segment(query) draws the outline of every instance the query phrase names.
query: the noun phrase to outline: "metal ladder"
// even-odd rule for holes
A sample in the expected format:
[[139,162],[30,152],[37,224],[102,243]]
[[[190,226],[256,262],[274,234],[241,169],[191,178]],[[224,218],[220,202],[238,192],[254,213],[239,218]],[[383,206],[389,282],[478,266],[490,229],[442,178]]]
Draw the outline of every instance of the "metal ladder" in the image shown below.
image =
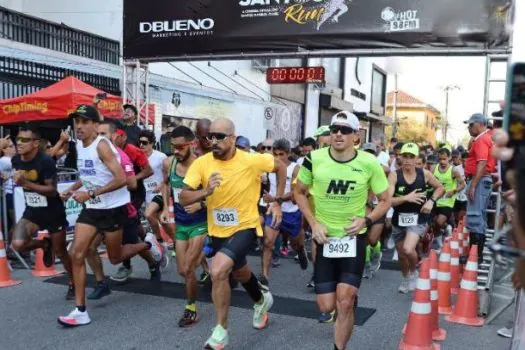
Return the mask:
[[[487,210],[487,213],[494,216],[494,225],[486,230],[486,239],[485,248],[483,252],[483,261],[478,267],[478,278],[479,308],[478,313],[483,316],[488,316],[490,310],[491,298],[494,294],[493,290],[496,270],[496,262],[490,249],[488,248],[496,232],[502,228],[499,225],[499,217],[502,205],[502,200],[500,191],[495,191],[491,193],[491,201],[496,200],[496,206]],[[492,56],[490,55],[486,57],[484,107],[483,112],[491,121],[502,121],[503,117],[493,117],[491,113],[499,109],[499,105],[500,99],[495,99],[493,87],[498,84],[504,87],[506,80],[506,70],[497,77],[493,77],[494,65],[496,64],[507,67],[509,55],[502,55]]]

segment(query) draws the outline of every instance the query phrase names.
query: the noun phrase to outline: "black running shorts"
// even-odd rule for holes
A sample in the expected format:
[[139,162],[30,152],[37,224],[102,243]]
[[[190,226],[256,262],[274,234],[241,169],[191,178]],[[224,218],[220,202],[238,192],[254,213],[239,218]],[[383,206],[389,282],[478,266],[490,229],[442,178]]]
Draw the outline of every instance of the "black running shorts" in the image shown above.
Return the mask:
[[65,210],[41,211],[35,210],[34,208],[30,208],[25,210],[23,214],[22,218],[27,220],[33,223],[38,226],[40,230],[47,230],[51,234],[61,232],[65,230],[69,226],[66,217]]
[[94,209],[84,208],[79,215],[77,222],[95,227],[100,232],[113,232],[118,230],[122,228],[128,216],[128,212],[126,205],[110,209]]
[[246,229],[237,232],[228,238],[211,237],[214,256],[217,252],[221,252],[231,258],[234,262],[233,270],[237,270],[243,267],[247,264],[246,257],[253,247],[257,237],[255,229]]
[[152,198],[152,202],[157,204],[159,207],[159,208],[158,212],[162,212],[164,208],[164,201],[162,196],[160,195],[156,195]]
[[338,283],[349,284],[359,289],[365,265],[366,253],[366,242],[365,235],[357,235],[356,250],[356,258],[327,258],[323,256],[323,249],[324,245],[317,244],[317,251],[314,271],[315,293],[318,294],[336,293],[336,288]]

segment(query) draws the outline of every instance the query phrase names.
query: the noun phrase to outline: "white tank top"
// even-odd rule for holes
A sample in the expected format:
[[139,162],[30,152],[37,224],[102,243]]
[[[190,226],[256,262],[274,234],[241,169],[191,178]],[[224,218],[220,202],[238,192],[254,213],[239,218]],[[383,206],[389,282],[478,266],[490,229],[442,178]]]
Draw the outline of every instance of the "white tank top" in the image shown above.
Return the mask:
[[160,194],[160,186],[163,182],[164,179],[163,174],[163,161],[168,157],[164,154],[156,150],[153,150],[152,154],[148,158],[149,163],[153,171],[153,175],[143,180],[146,191],[146,203],[150,203],[155,195]]
[[[293,174],[294,170],[298,163],[291,162],[287,169],[286,182],[285,187],[285,191],[284,189],[285,194],[291,192],[291,187]],[[282,203],[281,208],[283,212],[290,213],[299,210],[298,206],[291,201],[287,201]],[[275,196],[277,191],[277,182],[275,173],[269,173],[270,185],[270,195]]]
[[[115,148],[110,141],[103,137],[99,136],[87,147],[84,147],[82,141],[77,141],[76,147],[78,156],[77,165],[80,179],[85,190],[95,190],[106,185],[114,179],[114,176],[100,158],[97,151],[97,147],[101,140],[105,140],[117,158],[120,164],[120,156]],[[125,205],[130,202],[130,194],[125,186],[117,190],[97,196],[95,199],[91,199],[85,203],[87,208],[92,209],[110,209],[119,207]]]

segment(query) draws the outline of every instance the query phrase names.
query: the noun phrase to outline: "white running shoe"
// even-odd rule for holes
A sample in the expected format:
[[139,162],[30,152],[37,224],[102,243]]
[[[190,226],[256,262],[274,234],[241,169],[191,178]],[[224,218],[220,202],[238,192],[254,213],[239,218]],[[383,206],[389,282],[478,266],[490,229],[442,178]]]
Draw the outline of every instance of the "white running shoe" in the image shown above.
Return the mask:
[[389,249],[393,249],[395,246],[395,242],[391,234],[387,242],[387,248]]
[[154,259],[158,262],[162,260],[162,247],[154,235],[151,232],[147,233],[147,234],[145,238],[145,242],[149,242],[151,245],[150,251]]
[[162,258],[161,267],[164,268],[164,269],[168,267],[170,260],[170,255],[168,243],[164,242],[162,244],[161,242],[162,252]]
[[416,269],[409,277],[409,289],[410,291],[414,291],[415,290],[417,286],[417,282],[419,275],[417,270]]
[[60,316],[57,321],[62,325],[66,327],[75,327],[85,325],[86,325],[92,322],[87,312],[87,310],[83,312],[79,311],[77,307],[67,316]]
[[382,253],[380,250],[379,252],[375,254],[371,254],[370,265],[369,265],[371,273],[373,274],[377,272],[380,268],[381,267]]
[[409,281],[410,283],[409,277],[404,277],[398,289],[399,292],[403,294],[407,294],[409,291]]
[[268,317],[268,310],[272,307],[273,303],[273,298],[272,294],[268,291],[261,290],[263,297],[263,302],[260,304],[255,304],[254,307],[253,323],[253,327],[257,329],[261,329],[265,328],[268,323],[269,318]]
[[398,255],[397,249],[394,253],[393,258],[392,256],[392,261],[397,261],[399,260]]

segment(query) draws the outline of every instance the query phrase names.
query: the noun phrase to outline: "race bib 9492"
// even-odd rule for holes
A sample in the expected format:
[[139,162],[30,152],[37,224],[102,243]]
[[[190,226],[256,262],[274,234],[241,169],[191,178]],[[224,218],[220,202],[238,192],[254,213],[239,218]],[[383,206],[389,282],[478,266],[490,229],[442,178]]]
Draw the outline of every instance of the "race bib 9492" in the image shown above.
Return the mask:
[[416,213],[399,213],[399,220],[398,225],[401,227],[407,227],[414,226],[418,224],[418,214]]
[[328,243],[324,244],[323,249],[323,256],[329,258],[351,258],[356,257],[356,238],[347,236],[340,238],[329,238]]
[[231,226],[237,226],[239,223],[238,214],[236,209],[228,208],[224,208],[222,209],[214,209],[213,212],[213,217],[215,225],[220,226],[228,227]]

